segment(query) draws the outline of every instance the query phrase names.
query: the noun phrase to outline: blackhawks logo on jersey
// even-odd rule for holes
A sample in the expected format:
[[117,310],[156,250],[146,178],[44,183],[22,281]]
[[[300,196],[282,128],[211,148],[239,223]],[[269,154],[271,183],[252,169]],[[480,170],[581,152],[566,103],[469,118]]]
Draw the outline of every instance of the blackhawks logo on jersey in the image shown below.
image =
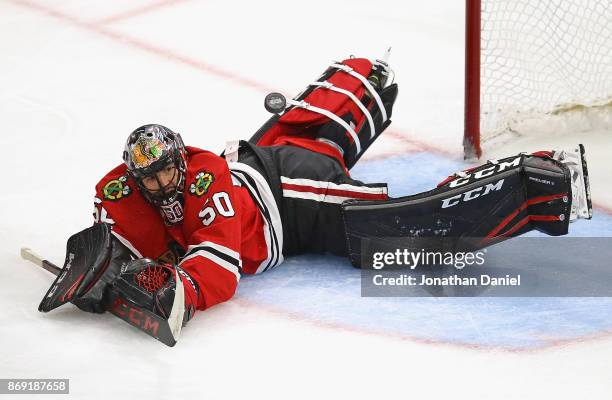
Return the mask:
[[104,199],[114,201],[119,200],[124,197],[128,196],[131,192],[131,188],[126,184],[127,178],[126,176],[122,176],[117,179],[110,180],[108,183],[106,183],[102,190],[103,191]]
[[214,175],[208,172],[200,171],[196,176],[194,182],[191,183],[189,189],[190,193],[199,197],[203,196],[208,190],[210,186],[214,181]]

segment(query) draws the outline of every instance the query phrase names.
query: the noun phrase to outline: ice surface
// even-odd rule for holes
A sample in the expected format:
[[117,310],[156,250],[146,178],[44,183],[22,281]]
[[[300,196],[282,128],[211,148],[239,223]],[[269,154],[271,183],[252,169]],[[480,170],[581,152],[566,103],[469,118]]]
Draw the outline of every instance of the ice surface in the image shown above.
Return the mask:
[[[391,61],[401,86],[391,128],[355,170],[355,176],[366,181],[389,181],[392,196],[428,189],[447,175],[466,166],[461,159],[463,84],[463,3],[458,1],[320,1],[300,2],[143,1],[6,0],[0,3],[0,118],[2,125],[3,161],[9,172],[0,194],[0,305],[0,377],[68,377],[73,398],[183,398],[197,394],[203,398],[394,398],[414,396],[466,398],[607,398],[610,392],[609,361],[612,351],[609,299],[372,299],[359,297],[358,274],[344,259],[318,256],[296,257],[266,275],[244,278],[235,299],[199,314],[186,328],[177,347],[169,349],[109,315],[88,315],[70,305],[45,315],[35,311],[53,278],[18,258],[19,247],[26,245],[56,262],[63,260],[66,237],[91,223],[93,185],[110,168],[118,163],[125,135],[135,127],[148,122],[161,122],[181,132],[188,143],[218,151],[226,139],[247,138],[268,118],[262,103],[268,89],[294,95],[332,61],[352,54],[376,58],[393,45]],[[560,139],[565,144],[586,141],[597,205],[594,221],[573,224],[573,235],[610,236],[612,199],[606,191],[612,172],[607,165],[611,148],[608,135],[588,133]],[[507,144],[499,151],[508,154],[537,145],[522,138],[520,144]],[[558,145],[540,138],[537,147]]]

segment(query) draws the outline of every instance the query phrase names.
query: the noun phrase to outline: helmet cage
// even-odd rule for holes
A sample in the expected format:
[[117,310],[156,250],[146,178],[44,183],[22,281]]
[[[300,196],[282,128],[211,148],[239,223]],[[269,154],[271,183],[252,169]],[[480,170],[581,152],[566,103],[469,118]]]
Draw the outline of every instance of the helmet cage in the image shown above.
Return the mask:
[[[158,207],[171,204],[178,200],[182,203],[182,198],[185,181],[186,165],[186,152],[180,135],[161,125],[146,125],[135,130],[128,138],[123,156],[129,174],[136,182],[142,194],[148,202]],[[167,193],[159,180],[157,173],[169,165],[173,165],[178,173],[175,189]],[[147,189],[143,182],[144,177],[154,177],[160,188],[154,191]]]

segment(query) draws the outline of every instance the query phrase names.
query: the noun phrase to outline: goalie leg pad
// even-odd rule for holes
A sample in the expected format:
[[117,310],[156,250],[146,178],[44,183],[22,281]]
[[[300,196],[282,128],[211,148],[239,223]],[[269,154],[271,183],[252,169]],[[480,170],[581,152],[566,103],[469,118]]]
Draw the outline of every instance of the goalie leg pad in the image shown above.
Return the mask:
[[[391,120],[384,121],[380,111],[375,106],[370,110],[374,126],[374,132],[370,129],[370,125],[366,119],[356,120],[350,112],[340,117],[354,126],[360,146],[359,150],[354,141],[348,137],[342,127],[333,121],[328,122],[320,128],[317,136],[317,140],[322,141],[327,141],[336,144],[341,148],[345,164],[350,170],[366,151],[390,124]],[[380,97],[387,110],[389,116],[398,93],[397,85],[393,85],[382,90],[380,94]]]
[[477,168],[454,175],[429,192],[383,201],[370,201],[348,200],[342,206],[349,256],[354,266],[361,266],[362,240],[376,240],[383,243],[387,237],[397,242],[397,238],[429,238],[428,243],[439,250],[452,251],[481,248],[514,236],[536,229],[551,235],[562,235],[567,233],[570,213],[571,185],[570,171],[564,164],[547,156],[521,155],[500,160],[493,160]]
[[331,146],[343,165],[350,169],[371,145],[390,124],[392,110],[399,89],[395,83],[382,88],[374,88],[367,78],[380,72],[371,61],[361,58],[351,58],[331,66],[320,77],[298,96],[288,102],[289,106],[281,116],[275,115],[255,133],[249,142],[259,146],[272,146],[291,145],[314,150],[313,142],[321,142]]

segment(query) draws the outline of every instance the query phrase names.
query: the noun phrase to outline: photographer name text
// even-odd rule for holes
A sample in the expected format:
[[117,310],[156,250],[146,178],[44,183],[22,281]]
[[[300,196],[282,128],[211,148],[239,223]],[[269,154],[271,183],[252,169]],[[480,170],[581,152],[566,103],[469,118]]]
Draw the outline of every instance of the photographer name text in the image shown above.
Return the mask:
[[373,275],[373,284],[377,286],[521,286],[521,278],[520,274],[514,276],[506,275],[502,277],[498,277],[482,274],[478,277],[461,277],[456,275],[452,275],[444,277],[432,277],[424,275],[416,276],[403,274],[395,277],[386,277],[381,274]]

